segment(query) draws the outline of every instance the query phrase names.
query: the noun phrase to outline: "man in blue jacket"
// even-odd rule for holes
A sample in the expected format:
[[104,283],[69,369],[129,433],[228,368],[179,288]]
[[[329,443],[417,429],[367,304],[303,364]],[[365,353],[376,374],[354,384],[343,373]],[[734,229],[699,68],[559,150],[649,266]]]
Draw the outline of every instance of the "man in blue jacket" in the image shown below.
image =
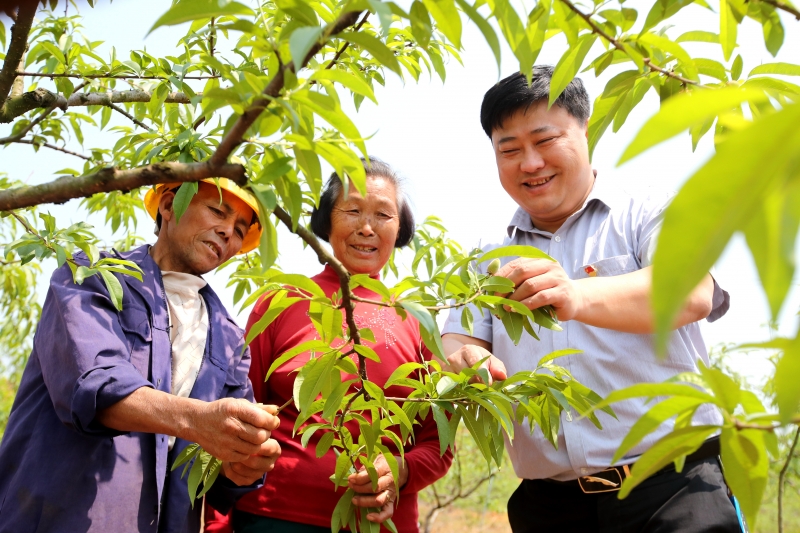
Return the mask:
[[[188,443],[195,442],[223,461],[220,478],[206,496],[210,504],[225,512],[239,495],[258,486],[281,452],[269,433],[279,425],[273,407],[254,406],[248,374],[250,362],[242,334],[202,276],[238,253],[255,248],[261,231],[257,221],[257,204],[249,194],[224,178],[218,185],[200,182],[199,189],[179,221],[172,206],[178,184],[159,186],[149,192],[144,203],[158,224],[156,243],[116,256],[136,263],[144,271],[141,283],[132,276],[116,275],[123,288],[123,310],[117,311],[100,276],[93,276],[76,285],[67,264],[54,272],[33,346],[0,448],[0,532],[199,532],[201,505],[190,505],[186,479],[169,467]],[[86,264],[86,256],[76,255],[77,262]]]

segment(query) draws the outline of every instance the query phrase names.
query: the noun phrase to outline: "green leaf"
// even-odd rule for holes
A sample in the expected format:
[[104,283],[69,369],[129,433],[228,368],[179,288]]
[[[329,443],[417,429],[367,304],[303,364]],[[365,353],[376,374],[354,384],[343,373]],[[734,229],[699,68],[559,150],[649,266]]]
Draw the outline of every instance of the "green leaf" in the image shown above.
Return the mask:
[[335,432],[329,431],[324,434],[317,443],[315,450],[315,454],[317,458],[323,457],[329,450],[333,442],[335,436]]
[[454,0],[422,0],[436,23],[438,29],[454,44],[457,49],[461,49],[461,38],[462,28],[461,19],[458,10],[456,9]]
[[309,79],[312,80],[329,80],[340,84],[356,94],[362,95],[368,98],[377,104],[378,103],[372,89],[364,79],[356,75],[346,71],[337,69],[316,70]]
[[755,530],[757,516],[767,482],[769,464],[764,440],[761,430],[746,430],[740,431],[730,428],[724,428],[721,435],[721,459],[724,469],[726,482],[737,499],[744,514],[749,527]]
[[739,403],[741,395],[741,391],[739,385],[731,378],[718,369],[706,366],[700,362],[699,368],[707,386],[713,393],[717,401],[718,405],[731,414]]
[[393,385],[398,379],[405,378],[409,375],[415,370],[422,368],[422,366],[420,363],[412,362],[407,362],[409,363],[404,363],[396,368],[389,377],[384,386],[385,389]]
[[362,32],[344,32],[337,35],[337,37],[344,39],[361,47],[374,57],[379,62],[397,74],[402,77],[402,71],[400,65],[395,56],[393,51],[378,39],[372,36]]
[[800,336],[786,345],[775,369],[774,382],[776,401],[779,410],[781,422],[786,424],[797,414],[800,403],[800,380],[797,379],[800,374]]
[[299,70],[304,64],[305,58],[313,46],[318,40],[322,32],[322,27],[303,26],[294,30],[289,38],[289,47],[292,60],[296,70]]
[[718,44],[720,42],[719,35],[715,33],[707,31],[691,31],[685,32],[674,41],[678,43],[685,42],[701,42]]
[[732,54],[737,44],[737,37],[738,23],[728,0],[720,0],[720,43],[722,48],[725,61],[729,61]]
[[437,425],[440,448],[440,456],[443,456],[447,450],[450,440],[450,430],[449,421],[445,413],[440,406],[433,403],[431,407],[434,419]]
[[300,289],[314,297],[323,298],[327,298],[324,292],[316,282],[306,276],[298,274],[280,274],[270,278],[270,282],[289,286]]
[[743,61],[740,54],[735,58],[731,68],[731,78],[734,80],[738,80],[741,75],[742,70],[743,66]]
[[706,401],[702,399],[682,397],[672,397],[660,402],[646,412],[642,417],[637,420],[623,440],[611,461],[614,464],[621,460],[627,452],[640,443],[643,438],[661,426],[667,420],[683,412],[694,409]]
[[163,15],[158,19],[148,32],[148,35],[158,27],[175,25],[194,20],[231,15],[237,15],[254,16],[255,12],[250,8],[245,5],[238,2],[229,2],[217,0],[194,0],[182,2],[173,6]]
[[[659,350],[663,349],[675,317],[684,304],[686,297],[707,273],[719,256],[735,231],[743,229],[763,201],[764,196],[785,174],[788,165],[795,157],[794,152],[783,147],[800,145],[800,104],[786,107],[781,111],[757,120],[749,127],[729,134],[717,147],[717,153],[687,181],[666,211],[654,259],[653,278],[653,302]],[[684,237],[690,233],[694,237],[689,241]]]
[[663,103],[659,112],[648,120],[631,143],[625,150],[617,164],[620,165],[656,145],[661,143],[686,130],[695,124],[702,124],[707,120],[731,109],[739,106],[744,102],[756,102],[763,101],[768,98],[762,89],[743,89],[736,87],[728,87],[723,89],[713,90],[699,90],[683,93],[672,97]]
[[337,354],[334,352],[323,356],[317,360],[313,365],[306,364],[301,371],[304,379],[299,392],[300,403],[299,408],[301,412],[307,410],[314,401],[322,389],[336,361]]
[[325,400],[325,405],[321,416],[325,420],[332,420],[338,410],[345,395],[355,380],[348,380],[341,383],[334,388]]
[[275,3],[277,7],[298,21],[306,25],[315,26],[318,24],[317,16],[313,8],[304,0],[276,0]]
[[175,194],[173,201],[173,209],[177,224],[179,223],[181,218],[185,212],[195,194],[197,194],[199,186],[197,182],[183,182]]
[[384,301],[390,301],[392,296],[391,293],[384,283],[378,279],[373,278],[366,274],[355,274],[350,277],[350,282],[349,284],[351,289],[355,289],[356,287],[361,286],[381,296]]
[[597,38],[597,35],[593,33],[582,34],[575,46],[570,47],[566,53],[561,57],[556,66],[553,73],[550,86],[549,106],[552,106],[567,86],[574,78],[580,70],[586,56]]
[[557,358],[569,355],[578,354],[583,353],[583,351],[578,349],[563,349],[554,351],[542,357],[537,363],[537,367],[540,367],[549,362]]
[[696,450],[713,433],[719,430],[719,426],[693,426],[673,431],[662,438],[648,450],[635,462],[631,472],[631,476],[625,479],[618,494],[619,499],[624,499],[637,486],[680,456],[689,454]]
[[678,60],[678,68],[689,78],[693,80],[698,80],[698,75],[697,68],[692,59],[682,46],[666,37],[650,33],[639,36],[640,42],[652,45],[673,56]]
[[421,335],[426,346],[438,357],[443,360],[444,358],[444,352],[441,341],[441,335],[439,331],[437,323],[430,313],[421,305],[415,302],[402,301],[399,302],[404,309],[412,314],[419,322]]
[[[465,0],[455,0],[461,9],[477,26],[483,35],[487,43],[492,51],[498,66],[498,76],[500,72],[501,60],[501,54],[500,43],[496,33],[488,21],[481,16],[476,9]],[[413,16],[413,7],[412,14]]]
[[310,340],[302,343],[288,350],[282,354],[272,362],[264,379],[265,383],[269,379],[273,372],[290,360],[303,353],[311,351],[327,351],[331,350],[330,346],[327,343],[320,340]]
[[510,257],[537,258],[545,259],[556,262],[555,260],[547,254],[534,247],[525,245],[511,245],[496,248],[480,256],[476,261],[479,264],[497,258]]
[[747,77],[750,77],[756,75],[769,74],[773,74],[793,76],[800,76],[800,65],[782,62],[777,62],[775,63],[768,63],[757,66],[751,70]]
[[693,398],[697,398],[709,403],[715,403],[715,398],[707,393],[700,390],[690,385],[675,383],[641,383],[626,388],[613,391],[602,401],[593,407],[596,410],[616,402],[633,398],[642,397],[650,398],[660,396],[675,396]]
[[114,307],[119,311],[122,311],[123,290],[120,282],[112,273],[105,269],[100,269],[99,273],[103,279]]
[[170,470],[173,471],[178,467],[187,462],[191,460],[199,450],[200,446],[196,443],[192,443],[185,448],[178,456],[175,460]]
[[380,363],[380,359],[376,352],[371,348],[367,346],[358,344],[354,344],[353,347],[356,352],[360,355],[366,358],[375,362]]
[[795,181],[782,187],[778,187],[768,193],[759,209],[754,213],[744,229],[747,244],[755,261],[763,289],[766,294],[773,320],[777,320],[785,298],[791,286],[795,270],[794,246],[800,223],[800,182]]
[[[355,125],[352,121],[341,109],[331,97],[318,93],[306,90],[292,94],[293,100],[303,103],[332,126],[341,132],[345,138],[357,145],[366,158],[367,153],[364,141]],[[366,195],[366,185],[353,180],[356,187],[362,195]]]

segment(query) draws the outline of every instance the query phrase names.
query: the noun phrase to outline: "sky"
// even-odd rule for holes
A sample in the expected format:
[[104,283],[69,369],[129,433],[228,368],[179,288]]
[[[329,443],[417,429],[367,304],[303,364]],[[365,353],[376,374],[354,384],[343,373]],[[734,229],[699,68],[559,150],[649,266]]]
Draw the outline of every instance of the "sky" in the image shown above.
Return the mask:
[[[463,66],[451,58],[445,83],[424,74],[418,83],[409,77],[405,82],[388,72],[386,87],[376,88],[377,106],[366,100],[358,111],[350,113],[363,136],[370,136],[368,151],[393,166],[404,179],[418,221],[433,213],[441,219],[452,237],[466,248],[501,240],[516,206],[499,185],[491,144],[479,125],[479,109],[484,92],[498,80],[498,67],[490,50],[475,26],[465,22]],[[651,91],[616,135],[609,129],[595,150],[593,161],[599,178],[635,195],[677,190],[713,153],[711,134],[705,138],[693,154],[688,134],[676,137],[619,167],[615,164],[642,124],[658,109],[657,95]],[[731,295],[731,310],[720,321],[701,327],[708,346],[768,340],[769,312],[752,259],[740,235],[734,238],[715,267],[714,276]],[[92,39],[106,41],[100,55],[108,56],[113,43],[119,56],[143,47],[157,56],[171,53],[185,27],[161,28],[146,36],[148,30],[169,4],[161,0],[100,0],[93,10],[82,4],[84,33]],[[0,149],[0,171],[31,184],[50,181],[58,170],[65,167],[81,168],[76,158],[44,149],[35,155],[31,146],[15,145]],[[740,48],[746,72],[760,63],[779,61],[800,63],[800,22],[783,16],[788,37],[778,58],[771,58],[763,43],[760,26],[748,19],[740,29]],[[281,230],[279,263],[287,271],[313,275],[321,269],[315,255],[287,233]],[[668,32],[671,38],[691,29],[718,30],[718,16],[696,5],[685,8]],[[772,369],[765,354],[750,352],[731,356],[731,366],[757,383]],[[794,336],[800,300],[797,275],[779,320],[781,334]],[[87,218],[76,199],[62,206],[47,206],[62,227]],[[548,41],[537,63],[556,64],[567,42],[559,35]],[[581,75],[593,100],[611,77],[622,69],[612,67],[598,80],[591,71]],[[232,292],[226,289],[226,272],[205,276],[231,310]],[[719,45],[685,43],[690,53],[720,59]],[[519,69],[508,47],[502,50],[501,78]],[[114,143],[107,132],[88,133],[86,146]],[[149,220],[144,216],[137,232],[152,241]],[[640,21],[645,17],[647,2],[630,1],[624,5],[640,9]],[[10,125],[0,125],[0,137],[10,133]],[[247,309],[236,317],[240,324],[246,323]],[[101,227],[102,219],[89,217],[89,222]],[[598,43],[588,57],[595,57],[601,48]],[[407,8],[411,0],[399,0],[398,4]],[[222,50],[231,43],[220,42],[217,47]],[[111,242],[107,231],[99,234]],[[74,141],[68,147],[81,149]]]

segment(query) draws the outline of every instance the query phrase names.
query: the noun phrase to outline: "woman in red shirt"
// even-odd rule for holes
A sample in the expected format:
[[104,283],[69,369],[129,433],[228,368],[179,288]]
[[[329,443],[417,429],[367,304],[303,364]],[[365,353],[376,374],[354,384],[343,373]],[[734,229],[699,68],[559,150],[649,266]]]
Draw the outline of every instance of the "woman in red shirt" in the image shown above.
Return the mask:
[[[315,455],[316,444],[324,433],[316,431],[305,448],[291,433],[299,413],[291,404],[281,412],[281,426],[271,434],[281,444],[282,454],[262,488],[245,495],[227,517],[206,507],[206,532],[234,531],[238,533],[324,533],[330,531],[331,515],[345,488],[335,489],[329,477],[334,473],[336,458],[332,449],[319,459]],[[353,274],[368,274],[376,279],[395,248],[407,245],[414,235],[414,218],[394,172],[386,163],[373,158],[367,168],[367,195],[363,198],[352,185],[345,198],[341,179],[334,173],[311,217],[311,228],[318,237],[329,242],[337,259]],[[403,463],[397,453],[400,479],[394,480],[386,462],[381,457],[375,464],[380,476],[377,494],[373,493],[368,475],[364,470],[350,476],[348,485],[358,493],[353,502],[358,506],[380,508],[380,512],[368,514],[368,520],[382,522],[391,517],[399,533],[418,533],[417,492],[446,474],[452,459],[449,453],[440,457],[437,428],[430,415],[415,431],[414,443],[406,446]],[[308,354],[302,354],[277,369],[265,384],[264,377],[272,362],[284,352],[304,342],[319,338],[308,316],[308,302],[298,302],[279,315],[250,345],[252,360],[250,374],[256,401],[265,404],[283,405],[292,395],[296,369],[308,361]],[[382,386],[400,364],[431,358],[421,340],[418,323],[411,315],[404,320],[392,309],[358,302],[354,311],[358,328],[371,328],[376,342],[367,344],[379,354],[381,363],[366,361],[370,381]],[[312,278],[329,297],[340,288],[338,277],[327,265],[322,273]],[[269,308],[269,300],[263,299],[257,303],[248,320],[248,331]],[[358,297],[380,300],[380,296],[362,287],[353,290]],[[408,388],[392,386],[386,391],[389,396],[408,396]],[[349,428],[356,438],[359,426],[353,424]],[[320,422],[319,416],[313,415],[307,423]],[[395,509],[398,489],[401,496]],[[342,376],[343,381],[358,376]]]

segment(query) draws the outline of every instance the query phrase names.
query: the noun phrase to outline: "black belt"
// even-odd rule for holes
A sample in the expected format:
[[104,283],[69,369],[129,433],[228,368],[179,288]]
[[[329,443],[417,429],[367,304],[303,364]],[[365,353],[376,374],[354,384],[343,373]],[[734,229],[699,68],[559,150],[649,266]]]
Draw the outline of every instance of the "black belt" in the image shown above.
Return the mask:
[[[589,494],[593,493],[614,492],[619,490],[623,480],[629,476],[632,465],[613,466],[605,470],[570,481],[560,481],[549,479],[543,481],[567,486],[571,485],[581,489],[585,493]],[[719,435],[706,440],[695,452],[686,456],[685,463],[690,463],[720,456],[720,446]],[[670,463],[654,475],[674,471],[674,463]]]

